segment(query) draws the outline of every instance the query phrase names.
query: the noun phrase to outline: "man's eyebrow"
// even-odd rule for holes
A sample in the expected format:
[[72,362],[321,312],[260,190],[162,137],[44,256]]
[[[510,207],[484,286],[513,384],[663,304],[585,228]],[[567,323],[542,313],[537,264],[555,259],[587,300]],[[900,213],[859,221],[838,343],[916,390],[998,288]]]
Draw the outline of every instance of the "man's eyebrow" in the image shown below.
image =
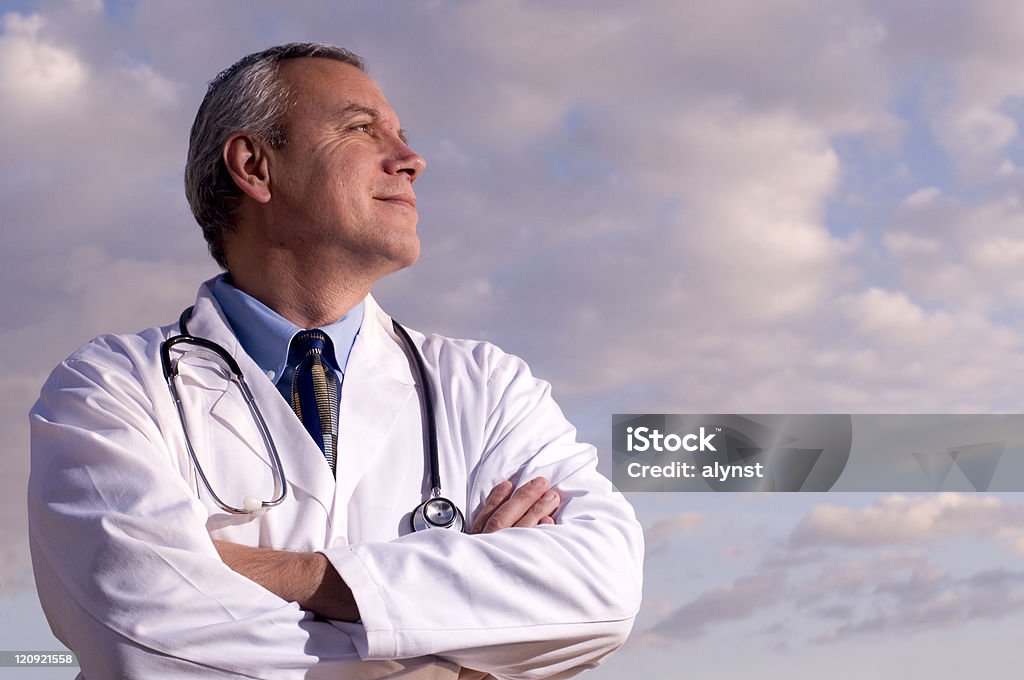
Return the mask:
[[[337,112],[338,117],[343,117],[350,116],[354,114],[363,114],[368,116],[375,122],[379,121],[382,117],[381,113],[376,109],[372,107],[360,104],[353,103],[346,106],[341,109]],[[405,129],[398,129],[398,135],[404,144],[408,144],[408,137]]]
[[337,111],[337,115],[340,117],[361,113],[369,116],[376,121],[381,118],[380,112],[376,109],[365,105],[353,103],[354,104],[349,104]]

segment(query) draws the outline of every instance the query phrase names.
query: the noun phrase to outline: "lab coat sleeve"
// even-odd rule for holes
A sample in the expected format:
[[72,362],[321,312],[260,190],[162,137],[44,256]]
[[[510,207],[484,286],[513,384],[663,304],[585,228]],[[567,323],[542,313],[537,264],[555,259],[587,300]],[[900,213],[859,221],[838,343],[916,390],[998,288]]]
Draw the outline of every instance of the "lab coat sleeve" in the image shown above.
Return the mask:
[[[482,455],[470,476],[471,507],[478,510],[486,494],[503,479],[512,478],[523,483],[536,476],[546,476],[564,499],[554,525],[507,529],[483,536],[436,530],[408,535],[387,543],[361,544],[325,551],[356,596],[366,634],[364,656],[372,660],[433,654],[501,678],[567,677],[594,666],[624,642],[639,607],[641,593],[643,538],[631,507],[596,470],[596,450],[575,440],[575,432],[551,397],[549,385],[534,378],[521,360],[501,353],[488,377],[480,423]],[[465,413],[474,413],[472,406],[463,404]]]
[[56,636],[76,652],[86,678],[232,677],[273,678],[318,677],[329,672],[346,677],[384,677],[389,668],[361,663],[349,636],[230,570],[220,559],[205,528],[206,513],[175,467],[152,413],[153,407],[126,354],[95,342],[54,370],[31,414],[32,456],[28,494],[30,542],[39,597]]

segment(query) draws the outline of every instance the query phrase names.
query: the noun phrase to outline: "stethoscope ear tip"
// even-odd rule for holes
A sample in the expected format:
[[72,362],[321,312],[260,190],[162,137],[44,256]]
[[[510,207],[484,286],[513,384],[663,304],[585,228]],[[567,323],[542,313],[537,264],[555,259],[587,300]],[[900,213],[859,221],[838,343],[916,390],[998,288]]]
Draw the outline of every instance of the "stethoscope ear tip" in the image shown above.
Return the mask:
[[262,500],[254,496],[246,496],[243,500],[243,508],[250,516],[256,518],[261,517],[267,513],[268,508]]

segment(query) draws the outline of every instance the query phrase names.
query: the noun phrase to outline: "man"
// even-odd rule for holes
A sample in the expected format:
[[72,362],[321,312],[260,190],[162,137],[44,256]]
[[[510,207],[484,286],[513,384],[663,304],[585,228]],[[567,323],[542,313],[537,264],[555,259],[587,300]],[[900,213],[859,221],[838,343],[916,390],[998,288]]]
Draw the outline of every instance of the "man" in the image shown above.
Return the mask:
[[[185,193],[215,257],[228,273],[201,286],[195,305],[178,324],[133,335],[98,337],[56,367],[33,410],[29,515],[33,563],[41,601],[55,634],[78,654],[84,677],[484,677],[566,677],[593,666],[624,642],[639,604],[643,539],[630,507],[597,472],[594,448],[575,442],[575,432],[524,363],[490,345],[411,333],[412,348],[368,293],[377,280],[416,261],[419,250],[414,184],[425,161],[408,146],[394,111],[353,53],[326,45],[290,44],[248,56],[215,78],[192,126]],[[466,532],[442,529],[413,532],[413,510],[434,492],[424,480],[426,440],[435,438],[445,495],[467,511]],[[255,398],[251,408],[224,376],[234,359]],[[200,339],[171,346],[179,333]]]

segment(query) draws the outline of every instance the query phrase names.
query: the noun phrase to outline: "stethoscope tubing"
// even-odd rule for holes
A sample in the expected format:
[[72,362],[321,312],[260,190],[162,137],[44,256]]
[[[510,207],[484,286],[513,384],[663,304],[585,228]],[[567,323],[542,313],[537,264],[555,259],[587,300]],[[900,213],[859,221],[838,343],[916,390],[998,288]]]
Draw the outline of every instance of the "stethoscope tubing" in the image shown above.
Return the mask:
[[427,444],[429,464],[429,482],[432,497],[439,497],[441,492],[441,480],[440,476],[438,446],[433,396],[430,391],[430,384],[426,374],[424,363],[406,329],[392,318],[392,325],[396,333],[400,335],[404,345],[413,353],[413,359],[424,394],[423,401],[424,405],[427,434]]
[[[186,448],[201,481],[215,503],[227,513],[241,515],[263,514],[269,509],[281,504],[288,495],[288,485],[283,465],[274,440],[251,391],[236,360],[220,345],[208,339],[190,335],[187,324],[194,307],[187,307],[179,318],[180,333],[163,341],[160,348],[161,367],[182,425]],[[171,350],[180,343],[201,347],[214,353],[224,362],[237,382],[249,409],[271,454],[276,496],[267,501],[246,497],[245,508],[237,508],[227,503],[215,492],[200,463],[190,439],[185,411],[176,383],[178,377],[177,362],[171,358]],[[414,531],[430,528],[450,528],[465,531],[465,517],[456,505],[441,495],[441,481],[434,401],[424,362],[408,332],[402,325],[392,319],[393,329],[410,354],[423,391],[424,416],[427,439],[430,497],[414,509],[410,521]],[[434,519],[435,514],[446,518],[442,520]]]
[[[210,340],[191,335],[188,331],[187,322],[194,307],[188,307],[179,318],[180,333],[164,341],[160,347],[162,369],[174,402],[183,430],[186,447],[197,473],[214,502],[225,512],[238,515],[261,514],[283,502],[288,493],[288,484],[281,459],[273,438],[251,391],[236,361],[222,346]],[[171,350],[178,344],[188,344],[202,347],[216,354],[228,367],[238,384],[248,408],[253,416],[272,457],[272,465],[275,484],[275,495],[270,501],[258,500],[258,507],[235,508],[219,497],[205,473],[192,444],[183,404],[178,391],[176,380],[178,376],[177,365],[170,357]]]

